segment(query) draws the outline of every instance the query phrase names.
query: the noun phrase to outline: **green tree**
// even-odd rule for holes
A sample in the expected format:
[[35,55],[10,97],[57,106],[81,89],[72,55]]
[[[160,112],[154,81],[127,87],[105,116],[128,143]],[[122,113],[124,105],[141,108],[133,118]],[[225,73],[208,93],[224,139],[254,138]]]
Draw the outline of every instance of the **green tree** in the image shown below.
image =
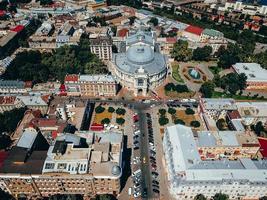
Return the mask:
[[116,118],[116,123],[120,125],[123,125],[125,123],[125,119],[121,118]]
[[262,196],[264,197],[260,197],[259,200],[267,200],[267,196]]
[[212,199],[215,200],[228,200],[229,198],[230,197],[226,194],[220,193],[216,193],[213,197]]
[[169,123],[169,119],[164,116],[161,116],[159,119],[159,123],[162,127],[163,126]]
[[208,61],[212,52],[212,47],[208,46],[205,46],[202,48],[199,47],[197,48],[193,51],[193,57],[191,57],[195,60],[202,61]]
[[113,107],[109,107],[108,110],[108,112],[112,113],[116,111],[115,110]]
[[179,119],[175,119],[174,122],[174,124],[178,124],[185,125],[185,122],[183,120]]
[[208,82],[203,83],[201,87],[200,86],[200,91],[203,95],[205,98],[211,98],[214,91],[215,84],[211,81],[206,81]]
[[179,40],[174,44],[174,45],[173,49],[171,53],[172,56],[175,60],[180,61],[187,61],[191,59],[192,55],[192,50],[188,48],[188,43],[187,41]]
[[13,196],[6,192],[0,189],[0,199],[5,200],[15,200],[15,198]]
[[172,108],[168,108],[168,113],[172,115],[176,114],[176,109]]
[[[238,40],[237,38],[237,43],[241,45],[244,50],[245,50],[247,55],[249,55],[253,54],[255,47],[256,42],[256,38],[253,32],[254,31],[248,30],[243,30],[239,35]],[[248,43],[248,39],[249,37],[249,41]]]
[[164,90],[167,91],[174,91],[175,89],[175,84],[173,83],[168,83],[164,86]]
[[1,133],[0,134],[0,150],[5,149],[6,149],[8,146],[9,148],[12,143],[12,141],[9,135]]
[[221,118],[217,120],[216,125],[219,130],[226,130],[227,128],[227,124],[225,120],[226,119]]
[[186,108],[185,113],[188,115],[194,115],[195,113],[195,111],[194,110],[190,108]]
[[262,136],[262,132],[266,131],[265,130],[262,122],[260,120],[259,123],[258,121],[254,127],[254,130],[257,135],[258,136]]
[[105,108],[100,105],[96,107],[95,110],[96,113],[103,113],[105,110]]
[[195,196],[194,199],[195,200],[207,200],[207,199],[203,194],[199,194]]
[[110,123],[110,119],[108,118],[104,118],[103,120],[102,118],[101,124],[109,124]]
[[166,110],[164,109],[159,109],[160,116],[161,114],[162,116],[166,114]]
[[189,90],[187,86],[185,85],[177,84],[175,87],[175,91],[178,93],[189,92]]
[[238,46],[240,45],[230,43],[227,48],[227,49],[222,48],[220,51],[218,65],[218,67],[226,69],[231,67],[234,64],[241,61],[240,57],[241,57],[240,55],[242,51],[242,49]]
[[190,123],[190,127],[191,126],[196,128],[201,126],[199,125],[201,125],[199,121],[191,121]]
[[158,19],[156,17],[152,17],[149,21],[149,23],[151,23],[155,26],[159,25],[158,24]]
[[129,24],[132,25],[134,24],[136,17],[134,16],[132,16],[128,18],[129,20]]
[[117,108],[116,110],[116,114],[121,115],[125,115],[126,111],[125,109],[121,108]]

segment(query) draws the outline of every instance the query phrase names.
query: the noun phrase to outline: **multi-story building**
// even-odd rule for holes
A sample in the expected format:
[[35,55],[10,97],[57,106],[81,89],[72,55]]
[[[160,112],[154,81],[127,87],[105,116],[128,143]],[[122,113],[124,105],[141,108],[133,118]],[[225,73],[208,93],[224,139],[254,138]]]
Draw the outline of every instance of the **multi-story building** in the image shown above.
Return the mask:
[[160,51],[161,53],[169,56],[170,57],[175,43],[177,42],[177,38],[175,37],[167,37],[165,38],[158,38],[157,41],[159,43],[160,47]]
[[229,199],[234,200],[240,199],[244,200],[251,199],[257,199],[260,197],[267,195],[267,160],[258,160],[247,158],[240,158],[236,160],[230,160],[226,158],[222,159],[206,160],[202,160],[198,150],[198,146],[191,128],[181,125],[174,125],[166,128],[163,141],[163,147],[168,177],[169,190],[174,197],[180,200],[193,199],[198,194],[202,194],[209,199],[217,193],[224,193],[229,195]]
[[107,133],[82,132],[75,134],[66,134],[57,137],[54,144],[49,147],[45,144],[41,145],[44,139],[31,128],[23,133],[16,146],[11,149],[7,157],[3,162],[0,169],[0,185],[1,189],[12,194],[16,197],[39,198],[57,194],[80,194],[86,197],[93,197],[97,194],[110,194],[117,195],[120,191],[120,179],[122,175],[122,134],[113,132]]
[[9,111],[13,109],[22,107],[22,105],[20,101],[18,101],[16,96],[0,96],[0,113],[2,113],[6,111]]
[[152,33],[139,30],[133,34],[128,36],[126,40],[126,46],[125,51],[120,53],[114,54],[112,61],[108,63],[109,70],[124,87],[134,92],[134,95],[139,95],[146,96],[149,90],[158,87],[165,79],[167,74],[168,66],[168,61],[167,56],[161,54],[157,48],[155,48],[156,44],[155,35]]
[[261,65],[256,63],[237,63],[231,66],[236,73],[240,74],[242,73],[246,75],[247,79],[246,84],[247,82],[247,89],[267,89],[267,70],[261,67]]
[[102,36],[95,38],[91,38],[90,41],[90,51],[95,54],[96,54],[99,59],[104,60],[111,60],[112,56],[112,39],[110,37],[106,36]]
[[0,80],[0,93],[7,94],[9,94],[14,93],[12,94],[26,93],[27,91],[27,89],[25,87],[25,83],[23,81],[13,80]]
[[35,110],[40,110],[42,114],[46,114],[48,108],[48,104],[43,100],[41,96],[17,96],[17,99],[21,102],[23,106],[25,106],[30,109]]
[[113,76],[109,75],[80,75],[79,78],[79,82],[81,90],[81,95],[84,96],[115,96],[117,92],[117,84]]
[[112,75],[78,75],[72,74],[74,75],[66,75],[65,80],[65,86],[67,94],[67,95],[72,96],[80,96],[78,95],[85,96],[95,96],[93,97],[100,96],[115,96],[117,92],[117,84],[115,80]]

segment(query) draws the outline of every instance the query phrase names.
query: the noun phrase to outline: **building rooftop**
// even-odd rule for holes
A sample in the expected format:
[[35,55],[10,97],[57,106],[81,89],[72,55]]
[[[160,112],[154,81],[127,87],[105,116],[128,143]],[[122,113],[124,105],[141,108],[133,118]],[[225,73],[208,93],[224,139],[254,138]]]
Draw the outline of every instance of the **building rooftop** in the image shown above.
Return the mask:
[[18,99],[26,106],[47,106],[47,103],[40,97],[42,96],[17,96]]
[[81,82],[97,82],[95,83],[107,82],[114,83],[115,81],[114,77],[111,75],[80,75],[79,80]]
[[32,146],[37,136],[38,132],[33,128],[28,128],[23,130],[23,134],[22,135],[18,141],[17,146],[20,147],[30,149]]
[[267,82],[267,70],[261,67],[261,65],[256,63],[237,63],[233,65],[232,66],[237,73],[239,74],[244,73],[247,77],[247,82]]
[[200,36],[203,31],[203,29],[199,27],[190,25],[189,26],[185,28],[185,31],[193,34],[198,35]]
[[14,88],[23,89],[25,84],[23,81],[13,80],[0,80],[0,88]]
[[202,101],[203,105],[206,110],[236,110],[237,108],[236,104],[234,99],[230,99],[224,98],[226,99],[218,98],[212,98],[206,99],[208,98],[203,98]]
[[[246,158],[239,159],[234,161],[231,161],[227,159],[218,160],[214,161],[210,160],[206,160],[202,161],[199,156],[199,153],[197,149],[197,145],[192,132],[191,128],[180,125],[173,126],[167,127],[164,137],[164,143],[165,159],[167,159],[167,163],[169,168],[175,176],[171,177],[172,181],[177,181],[177,179],[181,179],[189,181],[222,181],[226,179],[231,180],[244,180],[254,182],[261,181],[266,182],[267,178],[267,160],[253,160]],[[230,141],[230,138],[221,135],[227,144],[235,144],[235,142]]]

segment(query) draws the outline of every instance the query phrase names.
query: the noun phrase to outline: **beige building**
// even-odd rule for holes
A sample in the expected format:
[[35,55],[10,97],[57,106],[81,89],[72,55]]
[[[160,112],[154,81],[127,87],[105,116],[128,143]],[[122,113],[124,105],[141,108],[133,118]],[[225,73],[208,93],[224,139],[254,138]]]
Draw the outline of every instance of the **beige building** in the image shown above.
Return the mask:
[[40,136],[37,140],[37,133],[32,128],[24,133],[15,147],[12,148],[7,158],[4,160],[3,165],[0,169],[0,188],[5,191],[10,193],[16,197],[24,197],[31,199],[50,196],[56,194],[80,194],[86,197],[93,197],[97,194],[110,194],[117,195],[120,190],[120,178],[122,174],[121,168],[122,164],[122,133],[105,133],[83,132],[58,136],[55,142],[52,146],[43,149],[38,145],[42,138]]
[[110,75],[92,75],[94,76],[88,75],[80,75],[79,80],[81,91],[82,96],[115,96],[117,91],[117,85],[115,79]]
[[111,60],[112,58],[112,39],[110,37],[104,36],[100,36],[102,37],[92,38],[90,40],[90,49],[92,53],[96,54],[99,59],[104,60]]

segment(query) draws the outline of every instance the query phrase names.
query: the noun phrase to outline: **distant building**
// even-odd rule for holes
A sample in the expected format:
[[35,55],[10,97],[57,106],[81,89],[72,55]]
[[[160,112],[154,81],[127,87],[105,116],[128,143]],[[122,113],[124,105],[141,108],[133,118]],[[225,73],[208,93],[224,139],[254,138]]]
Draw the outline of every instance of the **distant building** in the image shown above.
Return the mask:
[[[223,193],[229,195],[229,199],[233,200],[240,199],[256,199],[267,195],[267,160],[254,160],[241,156],[235,160],[231,160],[227,158],[217,159],[215,155],[213,159],[202,159],[199,144],[195,139],[191,128],[181,125],[174,125],[166,128],[163,140],[163,149],[168,179],[167,183],[171,194],[176,199],[182,200],[193,199],[197,194],[202,194],[209,199],[213,197],[217,193]],[[229,143],[234,145],[236,144],[232,143],[236,141],[235,136],[229,138],[225,135],[222,139],[222,146]],[[206,138],[209,140],[204,139],[203,142],[216,145],[216,140]],[[212,147],[207,153],[217,154]],[[227,146],[225,146],[226,152],[227,150]],[[209,144],[205,144],[206,147]]]
[[200,42],[202,33],[205,30],[199,27],[190,25],[190,26],[187,27],[183,30],[182,35],[184,37],[190,41],[195,42]]
[[59,135],[56,139],[54,144],[49,147],[45,143],[41,146],[43,139],[41,138],[42,134],[37,133],[31,128],[26,130],[18,141],[17,145],[13,147],[3,162],[3,166],[0,169],[0,188],[18,198],[23,196],[27,198],[39,198],[46,197],[57,194],[80,194],[86,197],[92,198],[99,194],[109,194],[118,195],[120,191],[120,179],[122,175],[122,167],[123,139],[122,134],[113,132],[107,133],[81,132],[74,134],[69,134]]
[[110,37],[106,36],[104,37],[99,37],[90,39],[90,49],[92,53],[96,54],[99,59],[104,60],[111,60],[112,56],[112,39]]
[[25,87],[25,83],[23,81],[13,80],[0,80],[0,93],[5,94],[19,94],[26,93],[27,91]]
[[21,102],[23,106],[25,106],[30,109],[35,110],[40,110],[42,114],[46,114],[48,108],[48,104],[40,97],[42,96],[17,96],[17,100]]
[[175,43],[177,42],[177,38],[175,37],[167,37],[165,38],[158,38],[157,41],[159,43],[160,47],[160,51],[161,53],[169,56],[170,57]]
[[233,65],[232,66],[232,67],[236,73],[240,74],[243,73],[246,75],[247,79],[247,89],[267,89],[267,70],[262,68],[260,64],[254,63],[237,63]]

